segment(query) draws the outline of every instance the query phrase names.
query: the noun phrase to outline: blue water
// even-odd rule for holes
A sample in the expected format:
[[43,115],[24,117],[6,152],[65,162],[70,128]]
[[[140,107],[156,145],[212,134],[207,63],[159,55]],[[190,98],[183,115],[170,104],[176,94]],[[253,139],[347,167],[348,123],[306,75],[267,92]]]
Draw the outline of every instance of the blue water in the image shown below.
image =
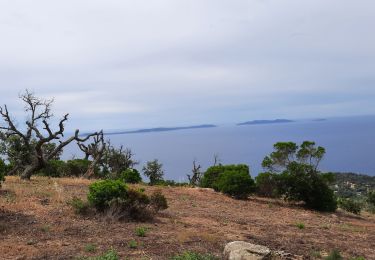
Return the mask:
[[[141,169],[145,162],[157,158],[163,165],[165,173],[165,178],[180,181],[186,180],[186,174],[190,174],[192,167],[192,162],[195,158],[204,170],[213,163],[213,157],[216,153],[224,164],[231,164],[244,163],[250,165],[251,175],[255,176],[262,171],[261,164],[263,158],[272,151],[273,144],[279,141],[293,141],[299,143],[305,140],[315,141],[319,145],[325,147],[327,152],[320,168],[325,171],[353,172],[371,175],[375,176],[375,116],[366,116],[362,117],[340,118],[329,119],[325,121],[317,121],[305,120],[292,123],[261,125],[235,126],[234,125],[220,126],[216,128],[198,129],[137,134],[114,135],[110,137],[112,144],[131,148],[140,164],[137,168]],[[71,145],[66,152],[64,157],[69,156],[79,151]]]

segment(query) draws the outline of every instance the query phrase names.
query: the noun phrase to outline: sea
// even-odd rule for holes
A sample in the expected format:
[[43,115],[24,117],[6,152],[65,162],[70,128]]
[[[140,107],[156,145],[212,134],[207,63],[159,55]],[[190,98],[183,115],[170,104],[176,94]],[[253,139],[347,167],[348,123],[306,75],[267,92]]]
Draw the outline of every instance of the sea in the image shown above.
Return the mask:
[[[282,141],[291,141],[299,144],[306,140],[315,142],[326,149],[326,155],[320,165],[320,170],[328,172],[353,172],[375,176],[375,116],[358,116],[354,117],[331,118],[316,120],[297,120],[291,123],[285,123],[254,125],[219,124],[216,128],[204,128],[159,132],[139,133],[110,135],[106,137],[114,145],[130,148],[135,155],[134,157],[139,163],[136,167],[139,171],[147,161],[157,159],[163,166],[165,178],[182,182],[187,181],[187,174],[191,174],[194,159],[203,171],[213,164],[215,155],[221,164],[247,164],[250,168],[250,172],[253,177],[263,171],[261,164],[264,157],[273,151],[273,144]],[[77,147],[70,145],[64,153],[64,159],[81,156]]]

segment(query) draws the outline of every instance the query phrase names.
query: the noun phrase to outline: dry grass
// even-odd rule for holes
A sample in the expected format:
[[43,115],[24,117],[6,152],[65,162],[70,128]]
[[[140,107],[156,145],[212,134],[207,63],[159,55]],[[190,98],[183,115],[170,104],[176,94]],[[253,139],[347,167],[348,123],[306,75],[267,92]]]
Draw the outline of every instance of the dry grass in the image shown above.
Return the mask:
[[[146,187],[146,192],[151,192],[156,189],[161,189],[166,196],[170,207],[153,222],[141,225],[148,228],[147,237],[138,237],[133,230],[141,224],[134,222],[126,223],[108,223],[99,217],[84,217],[76,215],[67,202],[75,196],[85,199],[89,180],[64,178],[60,179],[37,177],[29,181],[22,181],[15,177],[8,177],[0,192],[0,237],[1,259],[70,259],[80,256],[92,256],[113,247],[122,258],[139,259],[167,259],[174,254],[187,250],[212,253],[219,256],[226,242],[237,240],[244,240],[268,246],[273,249],[283,250],[312,259],[314,255],[323,255],[334,249],[339,249],[345,257],[363,256],[367,259],[375,259],[375,215],[365,214],[359,217],[342,212],[331,214],[324,214],[289,206],[282,202],[254,197],[246,201],[238,201],[208,190],[190,188]],[[128,243],[133,240],[137,241],[137,248],[129,248]],[[95,245],[95,252],[89,252],[86,245]],[[304,229],[297,229],[295,223],[304,223]]]

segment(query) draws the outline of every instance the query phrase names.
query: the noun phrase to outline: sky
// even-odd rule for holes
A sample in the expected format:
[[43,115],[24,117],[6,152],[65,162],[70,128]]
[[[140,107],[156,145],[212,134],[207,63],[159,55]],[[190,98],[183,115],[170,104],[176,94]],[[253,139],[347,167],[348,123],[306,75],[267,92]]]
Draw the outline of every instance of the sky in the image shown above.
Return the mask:
[[0,0],[0,104],[7,104],[16,119],[21,123],[24,116],[18,95],[26,89],[34,91],[37,96],[55,99],[53,110],[57,119],[69,111],[70,117],[67,129],[130,129],[148,127],[191,125],[207,123],[235,123],[257,119],[292,118],[312,118],[375,114],[375,2],[371,0],[212,0],[116,0],[67,0],[63,1],[37,0]]

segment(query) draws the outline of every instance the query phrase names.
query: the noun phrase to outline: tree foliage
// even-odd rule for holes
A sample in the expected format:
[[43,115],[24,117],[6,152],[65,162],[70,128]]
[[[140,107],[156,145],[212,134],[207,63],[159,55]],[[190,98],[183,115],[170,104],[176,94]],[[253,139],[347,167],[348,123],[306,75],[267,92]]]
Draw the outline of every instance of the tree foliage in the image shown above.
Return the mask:
[[209,167],[204,174],[201,181],[201,187],[212,188],[216,191],[219,191],[234,197],[237,198],[245,198],[253,191],[255,187],[254,182],[250,175],[248,166],[243,164],[237,165],[220,165]]
[[154,185],[163,180],[164,172],[162,168],[162,164],[156,159],[152,161],[148,161],[144,167],[143,168],[143,172],[145,176],[149,178],[150,182],[149,183],[150,185]]
[[53,115],[51,111],[53,100],[44,99],[36,97],[33,93],[26,90],[25,93],[21,94],[20,98],[25,105],[24,110],[26,114],[26,121],[23,126],[19,126],[16,121],[9,112],[7,105],[0,107],[0,117],[2,120],[0,127],[1,132],[0,137],[5,145],[3,151],[8,158],[10,163],[13,167],[9,174],[21,172],[21,178],[26,179],[30,179],[31,175],[37,172],[45,167],[48,161],[58,158],[64,147],[73,141],[84,142],[93,135],[88,135],[83,138],[79,136],[79,130],[76,130],[74,135],[64,139],[65,124],[68,119],[68,114],[65,114],[59,121],[56,132],[52,129],[51,124],[53,121]]
[[124,148],[122,145],[118,148],[114,147],[108,140],[107,145],[105,150],[100,164],[103,170],[103,174],[110,178],[115,179],[121,178],[120,174],[128,169],[132,169],[139,163],[134,158],[134,153],[128,148]]
[[142,182],[142,179],[139,172],[135,169],[127,169],[121,173],[121,180],[125,182],[126,183],[131,183],[133,184]]
[[[285,197],[285,199],[295,201],[303,201],[307,207],[318,210],[325,211],[334,211],[337,207],[336,199],[333,192],[328,185],[331,180],[332,175],[323,174],[317,169],[325,154],[325,149],[321,146],[316,147],[314,142],[306,141],[299,146],[292,142],[279,142],[274,145],[274,151],[263,159],[262,165],[268,172],[268,177],[273,177],[268,180],[277,185],[277,192]],[[259,178],[257,183],[258,187],[264,188],[264,178]]]

